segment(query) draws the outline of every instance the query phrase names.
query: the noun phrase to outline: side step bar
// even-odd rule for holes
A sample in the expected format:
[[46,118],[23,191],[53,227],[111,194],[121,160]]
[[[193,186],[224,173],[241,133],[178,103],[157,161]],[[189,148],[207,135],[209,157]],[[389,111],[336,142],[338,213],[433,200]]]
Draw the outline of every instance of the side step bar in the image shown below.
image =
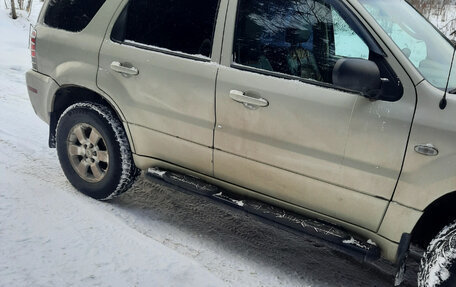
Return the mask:
[[194,193],[208,197],[254,215],[273,223],[278,227],[296,233],[303,233],[326,242],[333,248],[356,259],[361,262],[371,262],[380,258],[380,249],[371,240],[365,241],[351,234],[340,227],[305,217],[301,215],[268,204],[257,200],[241,196],[225,190],[211,184],[207,183],[200,179],[170,171],[152,168],[146,173],[146,178],[153,182],[170,186],[181,191]]

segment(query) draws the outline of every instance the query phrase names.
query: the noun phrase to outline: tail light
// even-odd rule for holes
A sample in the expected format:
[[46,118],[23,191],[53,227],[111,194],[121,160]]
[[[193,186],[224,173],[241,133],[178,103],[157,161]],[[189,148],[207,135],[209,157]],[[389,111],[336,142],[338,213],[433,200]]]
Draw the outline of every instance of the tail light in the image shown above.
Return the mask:
[[30,45],[32,64],[32,68],[35,70],[37,70],[36,51],[36,39],[37,34],[36,30],[32,27],[30,34]]

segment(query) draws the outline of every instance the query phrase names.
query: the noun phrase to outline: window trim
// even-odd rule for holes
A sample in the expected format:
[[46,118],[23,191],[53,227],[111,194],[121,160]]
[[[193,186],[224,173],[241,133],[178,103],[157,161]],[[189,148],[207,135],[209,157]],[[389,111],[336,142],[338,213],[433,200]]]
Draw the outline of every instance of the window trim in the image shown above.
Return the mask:
[[[368,30],[361,22],[356,16],[354,12],[350,10],[350,9],[346,4],[341,1],[335,0],[320,0],[325,3],[333,6],[338,10],[336,11],[343,20],[347,22],[348,19],[350,22],[349,25],[352,24],[350,27],[365,43],[369,50],[369,51],[386,58],[387,55],[375,39],[369,32]],[[238,21],[240,4],[242,0],[237,0],[236,6],[236,10],[234,18],[234,30],[232,47],[231,56],[231,63],[235,63],[234,60],[234,47],[235,39],[238,29]],[[344,17],[349,17],[347,19]]]
[[[364,41],[370,52],[372,52],[384,57],[387,57],[387,55],[367,29],[359,20],[349,8],[346,4],[341,1],[333,0],[321,0],[325,3],[333,6],[337,9],[337,12],[342,19],[347,22],[346,16],[350,22],[349,25],[351,24],[353,25],[349,27]],[[237,34],[238,28],[238,21],[240,8],[240,4],[242,0],[237,0],[236,11],[234,19],[234,30],[232,47],[231,56],[231,64],[234,63],[234,49],[235,38]]]
[[109,34],[110,40],[115,43],[126,46],[134,47],[142,50],[146,50],[150,51],[164,54],[181,58],[203,62],[208,63],[212,62],[212,58],[214,50],[215,35],[217,24],[219,14],[222,0],[217,0],[218,2],[214,18],[214,22],[212,30],[212,41],[211,54],[208,56],[191,54],[180,51],[175,51],[167,48],[145,44],[137,42],[130,40],[123,39],[123,41],[119,40],[113,38],[113,32],[120,20],[124,22],[121,25],[125,26],[126,17],[122,20],[121,20],[122,14],[127,14],[131,0],[128,1],[117,16],[113,22],[112,28]]
[[168,50],[170,49],[163,48],[156,46],[147,45],[147,44],[129,42],[116,40],[111,38],[111,41],[121,45],[126,46],[137,48],[143,50],[160,53],[168,55],[186,59],[198,61],[203,62],[211,62],[211,58],[201,55],[194,55],[178,51]]
[[50,25],[46,23],[46,18],[50,4],[51,3],[47,3],[44,8],[40,12],[38,16],[38,20],[37,23],[39,23],[47,28],[60,30],[65,32],[70,33],[76,34],[84,32],[91,24],[109,0],[104,0],[103,4],[100,7],[87,24],[81,30],[73,31],[56,27],[50,26]]
[[327,83],[318,81],[313,79],[302,78],[297,76],[290,75],[278,72],[266,70],[261,69],[240,64],[233,62],[230,67],[238,70],[255,73],[267,76],[289,80],[293,80],[301,82],[305,84],[309,84],[321,87],[326,88],[337,90],[348,93],[357,95],[362,96],[361,92],[344,88]]

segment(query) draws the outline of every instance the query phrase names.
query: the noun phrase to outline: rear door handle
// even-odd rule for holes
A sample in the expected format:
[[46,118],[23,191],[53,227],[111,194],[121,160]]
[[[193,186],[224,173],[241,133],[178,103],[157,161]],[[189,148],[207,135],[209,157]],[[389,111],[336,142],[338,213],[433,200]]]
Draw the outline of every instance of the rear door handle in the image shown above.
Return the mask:
[[120,62],[115,61],[111,63],[110,67],[113,71],[124,74],[129,75],[137,75],[139,74],[139,70],[137,68],[133,67],[127,67],[121,64]]
[[262,98],[258,98],[247,96],[244,92],[236,90],[230,90],[230,98],[237,102],[242,103],[247,107],[250,108],[262,107],[266,107],[270,104],[269,103],[266,99]]

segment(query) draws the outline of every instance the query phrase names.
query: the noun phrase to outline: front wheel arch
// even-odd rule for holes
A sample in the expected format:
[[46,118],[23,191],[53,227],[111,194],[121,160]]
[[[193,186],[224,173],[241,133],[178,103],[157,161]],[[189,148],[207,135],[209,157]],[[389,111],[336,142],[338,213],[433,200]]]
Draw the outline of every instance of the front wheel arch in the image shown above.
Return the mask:
[[416,245],[424,249],[426,249],[431,240],[447,225],[456,220],[456,210],[454,207],[456,204],[456,191],[444,195],[433,202],[427,207],[413,229],[411,242]]

